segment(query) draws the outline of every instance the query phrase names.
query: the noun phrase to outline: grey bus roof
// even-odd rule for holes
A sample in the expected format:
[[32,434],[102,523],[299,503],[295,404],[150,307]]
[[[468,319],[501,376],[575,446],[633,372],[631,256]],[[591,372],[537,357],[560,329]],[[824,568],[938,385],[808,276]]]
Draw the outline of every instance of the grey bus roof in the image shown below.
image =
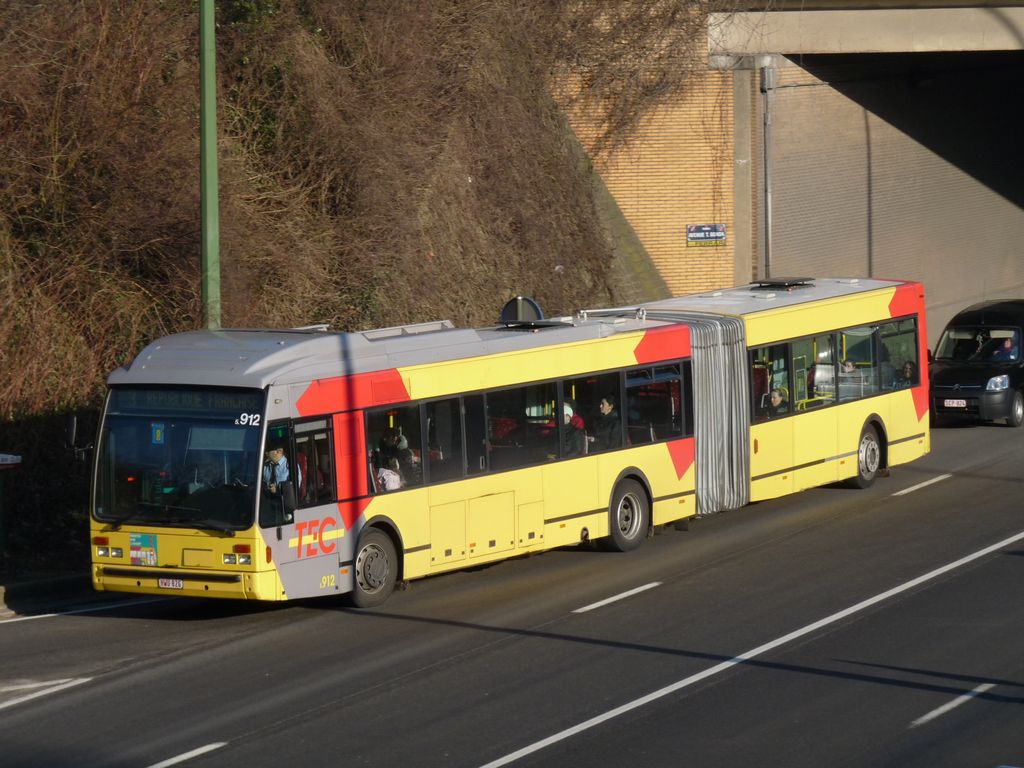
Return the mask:
[[[542,328],[510,329],[504,326],[476,329],[459,329],[444,321],[349,333],[327,332],[320,326],[288,330],[248,329],[186,332],[158,339],[144,348],[130,365],[115,370],[108,378],[109,385],[182,385],[257,388],[422,364],[443,359],[458,359],[592,339],[666,325],[674,313],[705,313],[734,316],[897,285],[898,281],[816,279],[813,285],[780,292],[744,286],[626,307],[585,312],[574,318],[559,318]],[[658,316],[644,319],[644,313]]]
[[546,326],[543,330],[510,330],[505,328],[459,329],[448,326],[425,332],[382,334],[383,329],[365,332],[337,333],[308,330],[229,330],[185,332],[162,338],[145,347],[132,363],[113,372],[108,379],[110,386],[156,384],[263,388],[271,384],[285,384],[420,364],[443,359],[457,359],[590,339],[666,324],[622,319],[591,320],[574,324],[568,317],[563,324]]
[[[647,303],[643,305],[649,313],[681,311],[744,316],[760,312],[798,305],[807,302],[853,295],[873,290],[896,287],[905,281],[894,280],[858,278],[801,278],[794,281],[805,284],[795,286],[790,289],[770,287],[770,281],[724,289],[704,292]],[[777,282],[781,285],[794,280],[780,277]]]

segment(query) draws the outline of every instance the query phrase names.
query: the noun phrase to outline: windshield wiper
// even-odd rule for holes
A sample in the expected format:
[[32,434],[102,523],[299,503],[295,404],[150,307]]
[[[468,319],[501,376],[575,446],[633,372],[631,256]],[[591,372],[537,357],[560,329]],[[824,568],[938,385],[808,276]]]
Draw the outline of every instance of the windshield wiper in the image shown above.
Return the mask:
[[213,521],[206,519],[208,520],[199,520],[179,521],[182,522],[187,522],[193,525],[194,527],[218,531],[224,533],[230,537],[234,537],[236,534],[236,530],[224,524]]
[[138,502],[135,508],[130,511],[114,517],[113,521],[110,524],[112,530],[119,530],[123,524],[137,517],[139,522],[145,524],[159,524],[159,522],[148,518],[152,511],[157,511],[165,514],[170,511],[199,512],[196,508],[181,507],[149,502]]
[[164,513],[159,517],[140,517],[139,522],[150,525],[186,525],[197,528],[222,532],[233,538],[236,534],[236,530],[225,524],[207,519],[198,519],[185,515],[179,515],[167,514],[172,512],[185,513],[199,513],[200,509],[191,507],[182,507],[155,503],[141,502],[136,508],[117,517],[109,524],[112,530],[119,530],[123,524],[137,517],[142,511],[154,511]]
[[122,525],[136,516],[141,510],[137,508],[125,513],[123,513],[114,517],[113,521],[109,523],[111,530],[118,531]]

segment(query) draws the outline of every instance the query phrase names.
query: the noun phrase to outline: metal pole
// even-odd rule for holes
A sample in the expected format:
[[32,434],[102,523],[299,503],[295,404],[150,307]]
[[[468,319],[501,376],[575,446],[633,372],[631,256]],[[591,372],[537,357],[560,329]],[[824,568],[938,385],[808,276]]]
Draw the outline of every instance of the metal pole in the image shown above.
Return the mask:
[[202,265],[202,295],[203,311],[206,328],[220,329],[221,317],[219,246],[219,226],[216,111],[215,18],[214,0],[200,0],[200,130]]
[[773,234],[772,207],[772,155],[771,151],[772,135],[772,105],[776,71],[773,65],[761,66],[761,91],[764,96],[763,102],[763,153],[764,181],[763,189],[764,199],[764,231],[765,235],[764,252],[764,278],[772,278]]

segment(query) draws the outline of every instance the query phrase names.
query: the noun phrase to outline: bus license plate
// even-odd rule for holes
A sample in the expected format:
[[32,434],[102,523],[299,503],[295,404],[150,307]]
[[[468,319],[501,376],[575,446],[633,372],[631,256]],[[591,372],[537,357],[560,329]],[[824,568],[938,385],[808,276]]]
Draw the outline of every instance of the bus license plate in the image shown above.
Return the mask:
[[158,578],[158,587],[165,589],[183,589],[183,580],[170,578]]
[[966,408],[966,400],[962,399],[944,399],[944,406],[948,408]]

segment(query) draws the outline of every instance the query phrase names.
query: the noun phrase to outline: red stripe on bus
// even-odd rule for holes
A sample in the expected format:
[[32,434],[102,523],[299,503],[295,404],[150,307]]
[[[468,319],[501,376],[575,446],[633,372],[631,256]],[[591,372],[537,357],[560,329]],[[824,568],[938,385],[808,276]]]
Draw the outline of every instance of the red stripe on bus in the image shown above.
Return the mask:
[[304,416],[348,410],[373,406],[394,402],[405,402],[411,398],[397,369],[385,370],[313,381],[296,403],[299,414]]
[[889,304],[890,317],[899,317],[923,313],[923,291],[920,285],[915,283],[909,283],[897,287]]
[[372,501],[372,498],[363,498],[354,500],[339,502],[337,506],[343,522],[346,531],[350,531]]
[[913,397],[917,415],[919,422],[923,419],[928,412],[929,408],[929,388],[925,379],[919,386],[912,388],[911,392]]
[[920,283],[908,283],[897,287],[889,304],[890,317],[898,317],[917,314],[918,329],[919,359],[922,363],[919,367],[919,385],[911,390],[918,420],[922,420],[929,411],[929,389],[927,363],[927,336],[925,322],[925,312],[923,288]]
[[692,465],[694,460],[694,438],[687,438],[685,439],[666,443],[677,474],[677,479],[681,480]]
[[634,354],[638,363],[643,364],[691,356],[690,328],[685,325],[672,325],[646,331],[634,350]]

